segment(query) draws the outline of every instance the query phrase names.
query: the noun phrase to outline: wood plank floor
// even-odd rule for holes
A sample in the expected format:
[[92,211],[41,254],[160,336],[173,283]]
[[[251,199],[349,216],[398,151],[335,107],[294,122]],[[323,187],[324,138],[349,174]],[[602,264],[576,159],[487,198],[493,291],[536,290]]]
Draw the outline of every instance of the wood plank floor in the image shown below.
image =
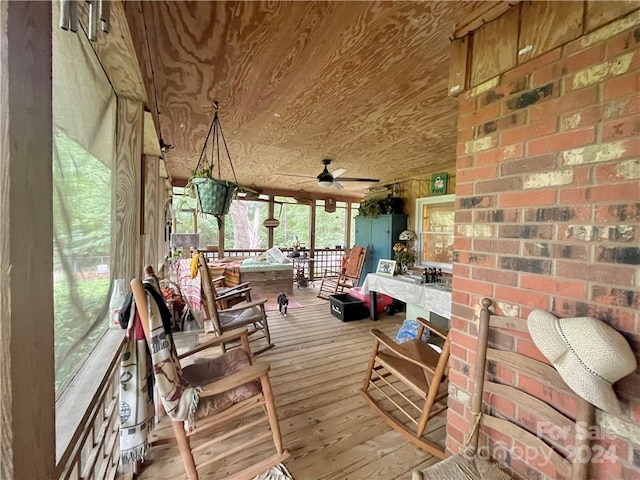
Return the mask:
[[[385,424],[367,405],[358,393],[373,343],[369,330],[375,327],[394,337],[404,317],[403,312],[392,316],[383,315],[376,323],[368,319],[344,323],[331,315],[328,301],[317,298],[314,288],[294,289],[293,296],[304,308],[291,310],[285,319],[276,312],[269,313],[269,324],[276,347],[258,356],[258,360],[271,364],[271,377],[285,448],[292,454],[285,464],[296,480],[331,480],[410,479],[413,468],[423,468],[436,462],[435,458],[411,444]],[[186,478],[177,446],[152,449],[138,476],[140,480]],[[274,450],[272,444],[266,441],[227,460],[205,467],[201,472],[201,478],[214,480],[232,478],[234,473],[257,459],[264,458]],[[444,445],[444,414],[430,421],[431,439]],[[165,417],[159,427],[171,434]],[[217,452],[206,451],[209,456]],[[229,445],[238,445],[237,440]]]

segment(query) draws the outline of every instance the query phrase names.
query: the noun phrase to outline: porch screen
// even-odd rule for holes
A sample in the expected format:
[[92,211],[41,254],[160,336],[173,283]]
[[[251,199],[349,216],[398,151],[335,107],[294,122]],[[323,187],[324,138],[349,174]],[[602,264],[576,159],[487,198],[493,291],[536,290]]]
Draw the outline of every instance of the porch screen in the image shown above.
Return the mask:
[[60,390],[67,378],[81,363],[107,328],[109,302],[113,281],[111,274],[112,202],[112,172],[115,155],[116,96],[95,55],[82,29],[75,34],[59,29],[59,2],[52,4],[53,24],[53,157],[54,232],[53,245],[56,390]]

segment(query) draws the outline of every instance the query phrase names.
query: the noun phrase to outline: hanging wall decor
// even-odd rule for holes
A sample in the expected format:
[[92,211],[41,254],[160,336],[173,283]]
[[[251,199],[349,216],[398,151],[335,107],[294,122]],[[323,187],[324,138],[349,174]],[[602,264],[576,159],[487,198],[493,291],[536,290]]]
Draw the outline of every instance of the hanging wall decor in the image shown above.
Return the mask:
[[[110,28],[110,6],[108,0],[87,0],[88,8],[88,18],[87,37],[92,41],[96,41],[99,22],[103,32],[108,33]],[[80,2],[77,0],[61,0],[60,5],[60,28],[76,33],[78,28],[78,12]]]
[[[199,212],[220,216],[227,214],[233,199],[239,187],[229,151],[220,123],[218,115],[218,102],[214,101],[214,115],[197,164],[187,185],[194,189],[197,199]],[[222,146],[228,159],[235,182],[228,181],[221,178],[221,152]],[[207,148],[211,140],[211,155],[207,159]],[[217,178],[212,174],[217,161]]]
[[431,195],[443,195],[447,193],[448,179],[448,173],[438,173],[432,175],[431,184]]

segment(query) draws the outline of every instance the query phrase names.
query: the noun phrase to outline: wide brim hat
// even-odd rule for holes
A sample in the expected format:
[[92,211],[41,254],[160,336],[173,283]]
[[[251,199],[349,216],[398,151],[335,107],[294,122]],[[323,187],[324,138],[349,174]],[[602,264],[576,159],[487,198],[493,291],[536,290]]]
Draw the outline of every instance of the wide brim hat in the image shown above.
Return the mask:
[[578,395],[604,411],[613,414],[621,414],[620,406],[612,385],[617,381],[634,372],[637,366],[636,358],[628,343],[620,333],[602,321],[591,317],[559,318],[546,311],[535,310],[528,316],[528,328],[533,341],[542,354],[552,363],[568,386]]

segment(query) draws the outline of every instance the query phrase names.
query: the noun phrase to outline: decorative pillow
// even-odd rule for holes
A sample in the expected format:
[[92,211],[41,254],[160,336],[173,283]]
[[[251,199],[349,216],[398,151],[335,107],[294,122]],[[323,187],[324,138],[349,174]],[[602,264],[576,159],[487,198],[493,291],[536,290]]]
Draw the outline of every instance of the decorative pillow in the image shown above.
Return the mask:
[[291,263],[291,261],[280,249],[276,247],[272,247],[265,252],[267,258],[269,262],[285,264],[286,263]]
[[[194,364],[186,366],[183,370],[184,378],[192,385],[203,386],[230,375],[250,365],[248,357],[245,351],[239,348],[235,348],[218,357],[211,359],[199,359]],[[210,397],[201,398],[194,419],[202,418],[228,408],[261,392],[260,381],[252,381],[230,390]]]

